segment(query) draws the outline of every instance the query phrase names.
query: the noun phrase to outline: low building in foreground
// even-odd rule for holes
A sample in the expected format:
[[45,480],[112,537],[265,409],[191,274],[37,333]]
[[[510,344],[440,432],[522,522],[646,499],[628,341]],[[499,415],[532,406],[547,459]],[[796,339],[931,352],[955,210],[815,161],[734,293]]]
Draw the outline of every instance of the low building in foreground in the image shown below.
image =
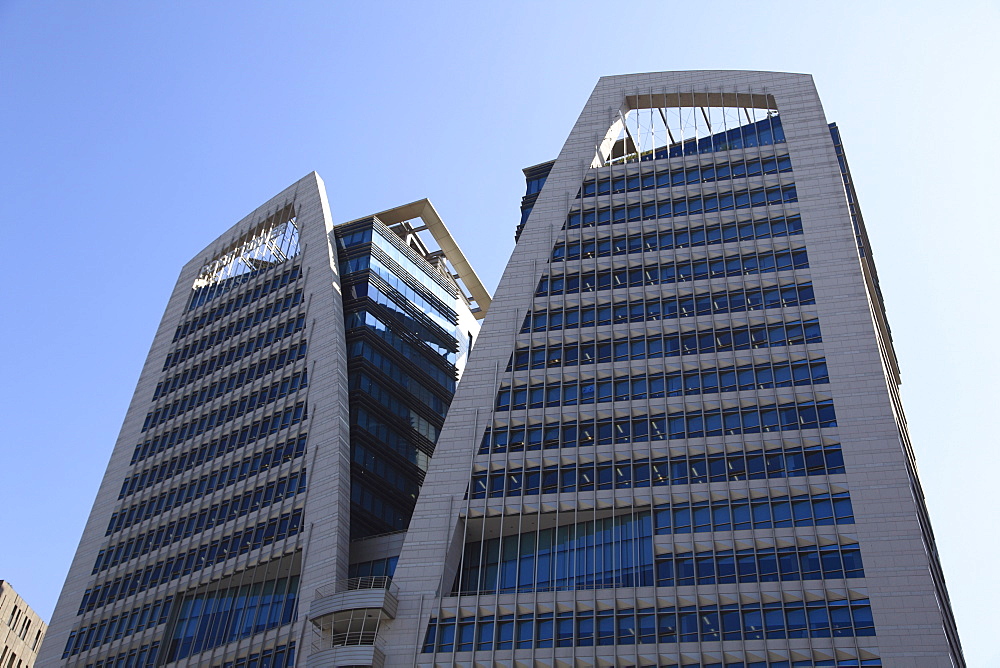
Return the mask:
[[30,668],[34,665],[37,653],[46,634],[47,625],[18,594],[9,582],[0,579],[0,623],[0,660],[0,668]]

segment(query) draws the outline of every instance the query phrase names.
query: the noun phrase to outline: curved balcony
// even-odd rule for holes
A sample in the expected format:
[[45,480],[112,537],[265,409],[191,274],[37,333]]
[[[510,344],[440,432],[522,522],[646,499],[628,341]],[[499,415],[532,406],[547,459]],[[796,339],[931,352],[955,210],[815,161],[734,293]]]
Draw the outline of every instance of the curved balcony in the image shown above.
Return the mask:
[[[311,650],[306,662],[307,668],[324,668],[330,666],[369,666],[373,668],[383,668],[385,661],[384,651],[373,643],[375,638],[360,637],[370,634],[357,634],[348,633],[334,635],[332,644],[325,639],[314,639],[311,645]],[[364,642],[369,640],[373,642]]]
[[397,594],[398,588],[389,577],[360,577],[332,582],[317,589],[309,609],[309,619],[312,623],[313,637],[306,665],[310,667],[337,665],[366,666],[378,668],[384,665],[384,653],[381,647],[379,632],[384,622],[394,619],[398,605]]
[[394,620],[398,604],[398,586],[393,583],[389,577],[380,576],[378,577],[362,577],[336,581],[317,588],[309,610],[309,619],[314,620],[332,614],[351,610],[374,609],[381,611],[381,617]]

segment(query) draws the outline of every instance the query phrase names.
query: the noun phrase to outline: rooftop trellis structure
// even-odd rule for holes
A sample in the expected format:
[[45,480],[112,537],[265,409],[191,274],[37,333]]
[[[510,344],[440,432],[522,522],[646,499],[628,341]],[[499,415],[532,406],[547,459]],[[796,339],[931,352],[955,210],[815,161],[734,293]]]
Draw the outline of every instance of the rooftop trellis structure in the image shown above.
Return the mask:
[[[476,274],[459,246],[429,199],[423,199],[375,214],[378,219],[392,229],[407,243],[417,245],[426,255],[437,254],[445,258],[450,267],[449,272],[455,281],[459,281],[463,295],[470,305],[473,313],[480,320],[484,318],[492,300],[490,295]],[[429,231],[438,247],[438,251],[429,251],[418,235],[425,230]],[[412,222],[418,218],[422,224],[414,226]]]

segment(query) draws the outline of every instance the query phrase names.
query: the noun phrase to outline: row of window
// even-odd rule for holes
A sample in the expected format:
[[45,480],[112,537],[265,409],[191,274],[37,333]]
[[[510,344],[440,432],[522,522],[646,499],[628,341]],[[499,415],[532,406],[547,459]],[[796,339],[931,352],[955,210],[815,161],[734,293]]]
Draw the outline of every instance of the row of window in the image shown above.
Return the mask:
[[653,584],[653,553],[651,533],[650,512],[644,512],[528,532],[466,544],[463,559],[453,590],[453,595],[503,593],[648,586]]
[[[306,370],[302,370],[270,385],[194,418],[175,427],[171,432],[185,433],[185,438],[194,437],[235,420],[308,387],[308,379]],[[156,442],[156,436],[151,441]]]
[[[110,525],[108,534],[134,522],[143,520],[148,513],[159,512],[162,508],[173,507],[221,488],[238,482],[303,455],[308,434],[303,433],[275,445],[250,455],[156,496],[117,512],[123,526],[119,526],[119,517],[111,516],[115,526]],[[250,444],[229,434],[150,467],[125,478],[118,498],[122,499]],[[144,504],[153,504],[153,510],[147,510]]]
[[392,311],[394,315],[404,321],[408,330],[421,337],[425,343],[445,355],[457,349],[454,334],[454,326],[444,328],[399,293],[375,277],[371,277],[368,283],[354,284],[349,289],[348,298],[358,299],[365,298]]
[[[191,311],[232,290],[245,285],[256,278],[268,272],[271,266],[265,266],[259,269],[252,269],[238,258],[228,255],[213,262],[215,270],[209,270],[207,264],[203,267],[199,276],[193,285],[187,310]],[[228,274],[227,278],[221,277]]]
[[656,586],[679,586],[786,581],[802,581],[826,579],[863,578],[864,574],[859,545],[855,543],[844,545],[835,544],[822,546],[814,545],[748,549],[677,553],[658,557],[656,563]]
[[676,534],[806,526],[854,524],[853,510],[848,491],[830,494],[803,494],[760,498],[726,499],[657,505],[654,514],[654,529],[657,534]]
[[[367,282],[350,284],[347,288],[347,296],[351,301],[365,298],[392,311],[393,316],[404,323],[404,330],[422,338],[422,340],[443,355],[447,355],[450,361],[458,358],[448,354],[459,349],[456,340],[457,330],[457,317],[447,319],[412,295],[404,294],[377,275],[370,274]],[[348,308],[368,308],[368,304],[349,303]],[[379,309],[375,307],[374,311],[378,313]]]
[[502,411],[599,403],[617,401],[635,401],[689,395],[722,393],[740,390],[755,390],[829,383],[829,379],[825,358],[812,360],[793,361],[773,361],[757,364],[622,376],[605,379],[584,379],[533,385],[518,384],[499,390],[495,405],[497,411]]
[[663,295],[650,299],[631,302],[627,301],[528,311],[520,332],[525,333],[569,329],[605,325],[657,321],[706,315],[752,311],[774,308],[815,304],[812,282],[772,287],[748,286],[731,290],[703,291],[687,295]]
[[[224,404],[201,417],[200,421],[205,421],[205,430],[210,429],[233,420],[308,386],[307,372],[303,369],[259,389]],[[215,398],[206,396],[203,400],[200,392],[197,396],[190,395],[191,401],[183,402],[177,401],[147,414],[141,432],[145,432],[187,412],[198,408]],[[195,418],[194,422],[200,419]]]
[[[353,333],[351,329],[362,328],[382,338],[396,349],[417,358],[417,363],[423,367],[439,362],[450,376],[454,376],[457,355],[454,351],[445,349],[437,342],[429,342],[426,336],[422,336],[420,331],[410,326],[414,322],[398,310],[394,311],[396,318],[387,318],[385,313],[375,313],[369,309],[350,312],[345,314],[345,323],[350,337]],[[405,344],[412,353],[407,351],[402,345],[405,339]]]
[[[307,417],[305,402],[300,402],[292,406],[288,406],[240,428],[219,437],[220,446],[223,442],[241,447],[298,423]],[[190,424],[185,424],[136,445],[130,464],[134,464],[173,447],[199,435]]]
[[[388,389],[365,372],[359,371],[351,375],[349,379],[351,390],[361,390],[390,413],[410,423],[411,427],[426,438],[431,439],[431,434],[436,435],[441,427],[436,426],[420,415],[412,404],[399,399]],[[443,405],[439,415],[442,420],[446,416],[447,406]]]
[[200,362],[195,362],[192,366],[177,373],[173,378],[186,378],[185,382],[191,382],[216,371],[223,369],[233,363],[243,359],[301,331],[305,325],[305,313],[291,316],[286,320],[218,354]]
[[794,184],[767,188],[745,189],[733,192],[717,193],[706,192],[682,197],[609,207],[583,209],[569,213],[563,229],[572,229],[674,217],[735,210],[768,205],[797,202],[797,194]]
[[[368,270],[368,277],[377,276],[386,284],[419,309],[439,326],[447,330],[457,324],[457,314],[454,309],[441,300],[429,294],[423,287],[417,288],[410,283],[420,284],[415,279],[407,280],[401,275],[399,270],[394,271],[376,257],[367,255],[341,262],[341,270],[345,276]],[[356,281],[365,281],[365,277],[352,277]],[[359,291],[355,291],[356,296],[362,296]],[[454,305],[454,297],[450,301]]]
[[254,312],[235,320],[203,337],[170,352],[166,357],[162,370],[165,371],[194,355],[199,354],[242,333],[267,321],[272,317],[280,314],[296,306],[302,302],[302,290],[298,290]]
[[[213,665],[212,668],[293,668],[295,664],[295,642],[242,656],[235,660]],[[131,650],[86,664],[85,668],[153,668],[158,665],[156,658],[161,642],[157,641]]]
[[[239,418],[307,387],[308,383],[307,371],[303,370],[250,393],[174,427],[171,432],[153,438],[151,442],[155,443],[170,434],[177,433],[180,440],[185,440],[194,437]],[[165,422],[172,417],[158,411],[148,415],[141,431],[144,432]],[[191,411],[199,406],[189,406]]]
[[578,272],[542,277],[535,292],[536,297],[551,295],[574,294],[617,289],[641,287],[729,277],[769,273],[809,268],[806,250],[777,250],[769,249],[746,254],[738,254],[697,259],[687,258],[668,263],[605,269],[590,269]]
[[[26,607],[24,610],[14,603],[11,609],[7,624],[12,630],[10,635],[7,636],[8,639],[15,635],[27,644],[27,638],[31,628],[33,620]],[[34,642],[33,651],[36,647],[40,638],[41,628],[36,633]],[[20,622],[20,629],[15,628]],[[5,645],[4,650],[8,649]]]
[[[376,238],[371,250],[371,255],[384,263],[394,273],[405,279],[411,279],[417,283],[416,287],[423,291],[428,291],[448,309],[454,310],[455,301],[458,297],[457,289],[445,279],[443,274],[416,253],[404,243],[384,243],[385,237]],[[386,232],[388,236],[396,237],[394,241],[401,241],[398,235],[393,232]]]
[[295,656],[296,647],[295,642],[291,642],[286,645],[282,645],[238,657],[234,660],[212,665],[212,668],[292,668],[296,665]]
[[[537,176],[533,178],[526,178],[526,191],[525,198],[528,196],[539,193],[542,189],[547,178],[548,173],[547,170],[544,176]],[[548,168],[551,169],[551,164]]]
[[[351,423],[352,429],[359,428],[363,430],[380,443],[390,448],[398,454],[415,465],[422,470],[427,471],[430,455],[419,448],[412,437],[412,429],[408,435],[400,432],[399,428],[389,424],[379,415],[373,414],[365,408],[352,402],[351,409]],[[424,446],[431,451],[436,440],[437,429],[433,428],[426,434],[427,442]]]
[[438,387],[432,389],[413,376],[409,371],[401,367],[395,360],[372,347],[369,343],[362,341],[354,341],[349,348],[349,357],[354,358],[360,357],[368,361],[369,366],[377,369],[393,382],[395,391],[404,391],[438,415],[445,415],[454,391]]
[[62,657],[64,659],[99,646],[165,623],[168,619],[171,609],[172,595],[163,599],[159,599],[92,623],[72,631],[66,643]]
[[109,535],[198,499],[266,471],[272,466],[278,466],[304,454],[306,437],[304,435],[299,438],[255,454],[187,482],[113,513],[105,535]]
[[415,499],[418,493],[421,480],[415,472],[402,470],[388,459],[383,452],[366,447],[358,443],[352,442],[351,448],[352,452],[352,461],[366,471],[375,475],[396,490],[403,494]]
[[592,462],[557,465],[516,467],[472,474],[471,498],[492,498],[607,489],[622,489],[759,479],[844,474],[843,456],[839,444],[825,446],[797,447],[766,452],[761,450],[711,454],[694,452],[675,457],[659,457],[648,460],[628,460],[598,463]]
[[229,315],[283,287],[299,279],[302,273],[299,264],[294,266],[255,286],[252,290],[248,290],[211,309],[206,310],[199,316],[184,322],[177,327],[172,343],[207,326],[224,317]]
[[338,247],[344,249],[357,245],[366,244],[371,242],[373,233],[371,227],[365,227],[365,228],[350,232],[338,232],[336,236]]
[[86,664],[85,668],[153,668],[157,665],[157,657],[161,642],[157,641],[150,644],[145,644],[137,648],[91,662]]
[[349,564],[348,578],[373,577],[392,577],[398,560],[398,556],[379,559]]
[[351,497],[352,503],[374,516],[390,527],[389,531],[401,531],[407,528],[412,511],[412,507],[405,510],[399,508],[385,497],[384,490],[373,491],[356,479],[352,479],[351,488]]
[[[456,374],[454,366],[446,362],[450,368],[446,369],[441,366],[441,357],[435,353],[422,347],[417,347],[388,329],[379,330],[374,328],[366,328],[370,333],[401,354],[410,362],[433,379],[450,393],[454,393],[456,384]],[[355,340],[348,348],[349,357],[363,356],[366,349],[371,350],[371,344],[362,340]],[[350,339],[362,339],[358,336],[353,336],[349,334]]]
[[832,400],[815,400],[741,407],[709,408],[681,411],[668,415],[661,414],[584,420],[530,426],[514,425],[487,428],[478,454],[496,453],[626,443],[824,428],[837,426]]
[[423,647],[423,653],[441,653],[534,648],[603,646],[687,642],[707,642],[772,639],[874,636],[875,632],[869,599],[793,602],[690,606],[671,608],[587,612],[533,613],[454,618],[430,621]]
[[[22,654],[23,660],[18,660],[16,652],[11,649],[13,643],[10,645],[3,643],[0,652],[0,666],[5,666],[5,668],[15,668],[15,661],[17,661],[16,668],[22,668],[22,665],[31,666],[33,659]],[[38,648],[41,637],[42,629],[37,629],[33,640],[29,645],[27,638],[32,625],[32,619],[26,616],[21,625],[21,630],[16,632],[16,636],[26,643],[26,647],[30,648],[30,652],[35,652]],[[19,613],[19,608],[15,605],[12,612],[12,620],[15,616],[15,613]],[[7,637],[8,642],[12,640],[13,633]],[[8,626],[12,626],[11,621],[8,621]]]
[[757,157],[740,160],[723,162],[685,167],[681,165],[665,168],[652,172],[611,177],[607,176],[585,181],[577,198],[680,186],[694,184],[759,176],[792,171],[791,160],[787,155],[779,157]]
[[345,249],[366,243],[372,244],[372,248],[375,254],[382,253],[419,281],[446,303],[458,297],[453,287],[422,257],[402,242],[399,236],[380,223],[374,221],[373,226],[345,234],[339,230],[336,234],[339,247]]
[[207,508],[203,508],[100,550],[91,572],[95,574],[158,550],[174,543],[283,501],[306,491],[306,475],[304,470],[293,472],[276,480],[221,500]]
[[552,343],[546,347],[520,347],[516,349],[506,371],[605,363],[732,351],[818,343],[822,341],[818,319],[812,318],[800,321],[736,325],[671,331],[643,336],[635,335],[628,338],[599,338],[593,341]]
[[[619,587],[650,586],[653,581],[652,555],[648,541],[636,538],[634,545],[630,534],[612,537],[591,531],[592,527],[581,533],[579,527],[574,545],[572,528],[551,529],[533,533],[467,544],[462,564],[452,595],[465,595]],[[831,579],[864,578],[860,547],[855,544],[812,545],[678,553],[657,558],[655,562],[655,584],[662,587]]]
[[224,351],[178,372],[174,375],[165,379],[159,383],[154,393],[154,399],[200,379],[247,357],[302,330],[305,323],[305,315],[301,314]]
[[248,527],[202,545],[196,546],[187,551],[168,556],[158,562],[87,589],[83,597],[77,615],[88,612],[202,569],[298,534],[302,521],[302,508]]
[[180,603],[179,614],[173,626],[173,633],[166,650],[165,663],[170,663],[207,650],[289,623],[293,620],[298,593],[299,576],[295,575],[184,596]]
[[637,231],[632,234],[600,235],[593,239],[581,239],[558,242],[552,250],[551,262],[615,256],[639,253],[650,253],[667,250],[769,238],[784,237],[802,234],[801,217],[797,214],[770,218],[749,218],[745,220],[710,224],[693,221],[691,225],[672,229],[656,229]]
[[[247,366],[184,396],[174,401],[169,410],[175,414],[185,411],[189,405],[200,404],[228,393],[305,357],[307,352],[307,343],[303,340]],[[166,396],[176,389],[199,379],[194,372],[186,371],[158,384],[152,400]]]
[[851,215],[856,242],[860,257],[865,258],[867,254],[864,237],[859,222],[859,212],[855,189],[852,182],[841,137],[836,124],[832,123],[829,128],[837,156],[842,178],[845,188],[845,192]]

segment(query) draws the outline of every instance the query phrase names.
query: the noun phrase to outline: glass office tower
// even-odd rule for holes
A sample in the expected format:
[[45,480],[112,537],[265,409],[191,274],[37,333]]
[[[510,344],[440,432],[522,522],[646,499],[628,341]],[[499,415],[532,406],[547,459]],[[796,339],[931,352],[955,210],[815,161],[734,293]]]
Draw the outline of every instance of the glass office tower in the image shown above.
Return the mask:
[[602,78],[555,161],[530,168],[519,237],[442,432],[393,575],[399,610],[383,636],[387,666],[647,666],[705,668],[787,668],[803,666],[964,666],[897,392],[899,375],[874,266],[839,133],[827,120],[809,75],[730,71],[655,73]]
[[336,227],[345,314],[350,407],[351,473],[351,538],[361,538],[405,530],[450,402],[477,327],[467,316],[461,324],[456,306],[456,290],[447,268],[430,265],[428,260],[437,262],[426,248],[417,245],[418,254],[402,240],[412,233],[412,227],[401,235],[387,227],[375,216]]
[[338,226],[333,225],[322,182],[314,172],[296,183],[231,228],[183,268],[155,338],[37,664],[107,668],[182,665],[272,668],[304,664],[311,653],[365,639],[343,627],[352,621],[350,595],[384,591],[386,579],[349,580],[355,553],[394,561],[393,536],[406,528],[459,375],[490,299],[430,203],[426,199]]

